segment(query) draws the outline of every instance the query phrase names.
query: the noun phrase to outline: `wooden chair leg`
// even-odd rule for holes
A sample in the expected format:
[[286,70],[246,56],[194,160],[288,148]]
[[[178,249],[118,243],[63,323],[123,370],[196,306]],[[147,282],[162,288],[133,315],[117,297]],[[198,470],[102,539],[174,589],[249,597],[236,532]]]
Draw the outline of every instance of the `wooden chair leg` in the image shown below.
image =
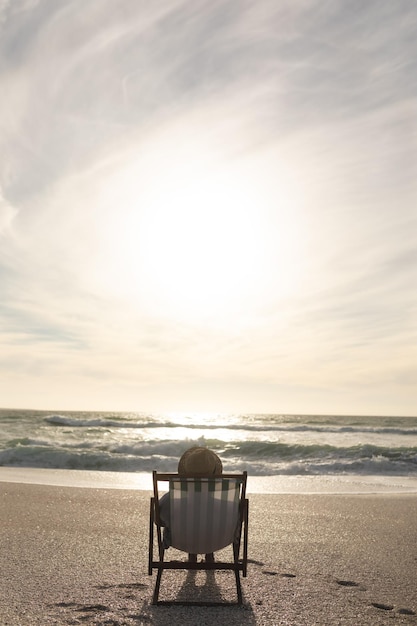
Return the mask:
[[240,580],[239,570],[236,568],[234,571],[235,575],[236,585],[237,595],[238,605],[242,605],[243,600],[242,595],[241,581]]
[[162,573],[162,568],[158,568],[157,576],[154,591],[152,603],[154,605],[158,603],[159,593],[161,581]]
[[158,546],[159,561],[156,581],[154,591],[152,604],[157,604],[159,595],[162,574],[163,570],[163,566],[165,550],[163,543],[162,531],[160,526],[156,524],[156,530]]
[[153,549],[154,551],[154,498],[151,498],[150,509],[149,535],[149,543],[148,566],[148,575],[152,575]]
[[243,540],[243,577],[247,577],[247,569],[248,547],[248,532],[249,510],[249,501],[247,498],[245,501],[244,519]]

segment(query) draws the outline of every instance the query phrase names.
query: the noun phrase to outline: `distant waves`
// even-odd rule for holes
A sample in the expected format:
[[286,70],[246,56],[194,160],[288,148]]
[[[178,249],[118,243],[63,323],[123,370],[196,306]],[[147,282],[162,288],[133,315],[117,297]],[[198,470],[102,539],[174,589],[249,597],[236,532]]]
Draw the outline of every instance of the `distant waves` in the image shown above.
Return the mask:
[[258,415],[200,416],[154,416],[145,414],[99,413],[70,413],[54,414],[38,411],[9,411],[2,409],[0,413],[0,466],[114,471],[119,472],[148,472],[156,468],[163,471],[176,471],[178,459],[184,450],[192,445],[207,445],[218,452],[227,471],[248,471],[251,475],[266,476],[288,475],[311,476],[342,474],[417,476],[417,418],[377,417]]

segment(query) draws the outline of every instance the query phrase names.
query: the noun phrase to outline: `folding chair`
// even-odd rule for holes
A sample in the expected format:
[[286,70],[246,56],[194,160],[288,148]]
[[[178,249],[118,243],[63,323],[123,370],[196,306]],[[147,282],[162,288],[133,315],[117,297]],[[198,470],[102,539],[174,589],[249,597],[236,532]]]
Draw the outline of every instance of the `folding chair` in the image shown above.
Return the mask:
[[[247,577],[248,511],[248,501],[246,497],[247,473],[237,474],[223,474],[217,477],[184,477],[177,474],[158,473],[153,471],[153,495],[150,504],[149,547],[149,561],[148,574],[152,576],[154,568],[157,573],[152,604],[189,604],[196,605],[231,604],[242,604],[242,592],[240,574]],[[237,598],[237,603],[223,602],[159,601],[162,572],[168,570],[232,570],[235,575]],[[212,562],[201,562],[165,560],[166,550],[163,539],[159,506],[160,498],[158,484],[163,481],[169,482],[170,522],[170,547],[192,554],[208,554],[232,545],[232,559]],[[154,561],[154,533],[155,527],[159,559]],[[242,537],[243,541],[242,557],[240,558]]]

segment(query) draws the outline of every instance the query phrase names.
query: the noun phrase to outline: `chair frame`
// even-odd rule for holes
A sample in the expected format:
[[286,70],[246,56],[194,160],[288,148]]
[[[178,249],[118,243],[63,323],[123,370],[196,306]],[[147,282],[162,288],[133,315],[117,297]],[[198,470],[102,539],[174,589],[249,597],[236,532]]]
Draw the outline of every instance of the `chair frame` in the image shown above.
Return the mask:
[[[210,606],[217,605],[242,605],[243,600],[240,573],[245,577],[247,576],[248,548],[248,526],[249,502],[246,496],[247,472],[239,474],[226,473],[216,477],[210,476],[198,477],[199,479],[208,478],[216,480],[229,479],[236,479],[241,483],[239,501],[238,521],[235,539],[231,544],[233,548],[233,560],[227,561],[203,562],[196,562],[172,560],[165,560],[166,549],[163,544],[162,530],[160,524],[159,497],[158,483],[183,478],[175,473],[159,473],[153,470],[153,495],[150,501],[148,574],[152,575],[155,569],[157,574],[154,590],[152,604],[171,604]],[[235,575],[237,602],[216,602],[160,601],[159,596],[162,574],[164,570],[232,570]],[[154,559],[154,543],[155,527],[159,559]],[[241,551],[242,537],[243,535],[243,548]],[[242,558],[239,557],[242,550]]]

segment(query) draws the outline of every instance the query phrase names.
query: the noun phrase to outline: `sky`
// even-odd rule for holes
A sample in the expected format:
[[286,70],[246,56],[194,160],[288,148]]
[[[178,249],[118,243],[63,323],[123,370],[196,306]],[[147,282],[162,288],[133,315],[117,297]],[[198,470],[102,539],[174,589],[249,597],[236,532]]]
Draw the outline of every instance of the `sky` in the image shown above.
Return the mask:
[[166,412],[176,411],[328,414],[417,415],[417,5],[414,0],[167,0],[0,0],[0,406],[13,408]]

